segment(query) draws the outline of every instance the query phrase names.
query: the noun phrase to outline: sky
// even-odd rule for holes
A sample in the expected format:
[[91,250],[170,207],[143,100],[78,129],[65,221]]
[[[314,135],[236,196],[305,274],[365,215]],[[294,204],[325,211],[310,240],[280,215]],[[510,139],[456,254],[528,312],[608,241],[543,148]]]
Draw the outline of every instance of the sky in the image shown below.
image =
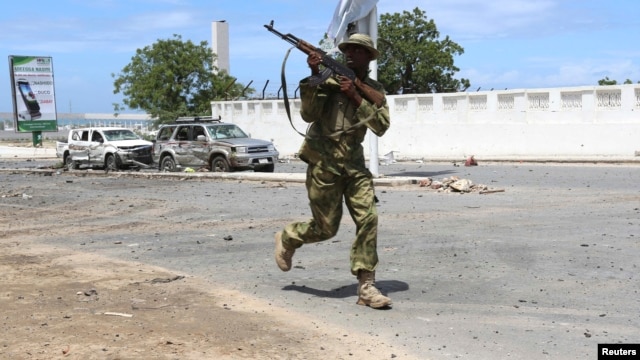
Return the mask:
[[[0,48],[7,60],[5,70],[0,72],[0,112],[12,112],[11,87],[8,58],[12,55],[52,56],[57,110],[61,113],[113,113],[113,103],[122,103],[122,95],[113,93],[114,77],[130,62],[136,51],[177,34],[197,44],[206,40],[211,47],[211,22],[223,20],[229,23],[230,73],[241,84],[250,85],[259,92],[275,93],[280,85],[280,75],[283,58],[290,45],[266,30],[263,25],[275,20],[275,28],[284,33],[291,33],[315,45],[327,31],[339,0],[238,0],[232,1],[186,0],[32,0],[28,2],[7,1],[0,15]],[[460,70],[455,77],[471,80],[469,91],[497,89],[523,89],[597,85],[598,80],[608,77],[621,83],[627,79],[640,83],[640,1],[631,0],[378,0],[377,14],[398,13],[419,8],[436,24],[441,38],[447,36],[464,48],[464,54],[454,57],[455,64]],[[294,49],[287,61],[287,84],[294,84],[308,73],[305,55]]]

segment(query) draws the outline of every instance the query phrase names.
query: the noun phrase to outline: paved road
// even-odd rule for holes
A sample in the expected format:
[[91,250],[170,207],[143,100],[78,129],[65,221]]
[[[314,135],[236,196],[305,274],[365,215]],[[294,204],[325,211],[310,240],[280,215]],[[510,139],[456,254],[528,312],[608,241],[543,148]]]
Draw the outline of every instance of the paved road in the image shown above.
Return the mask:
[[[128,236],[119,231],[96,235],[84,243],[52,238],[52,244],[160,266],[208,278],[208,280],[347,329],[335,337],[348,336],[350,330],[368,334],[394,346],[396,358],[412,356],[429,359],[596,359],[597,343],[640,343],[639,249],[640,225],[640,165],[481,164],[475,167],[434,164],[401,163],[379,168],[384,175],[440,179],[453,175],[506,191],[487,195],[444,193],[413,185],[378,187],[380,222],[378,285],[394,300],[393,310],[378,311],[355,305],[356,280],[348,273],[348,248],[355,230],[347,215],[336,239],[303,247],[294,255],[294,269],[287,273],[280,272],[273,262],[273,233],[291,221],[308,218],[306,194],[300,183],[204,180],[198,182],[106,176],[76,177],[68,186],[86,196],[97,191],[111,198],[140,197],[152,205],[157,199],[170,197],[166,220],[181,225],[179,232],[160,228],[144,236]],[[277,170],[300,174],[304,169],[303,163],[283,164]],[[139,251],[112,246],[114,240],[137,244]]]

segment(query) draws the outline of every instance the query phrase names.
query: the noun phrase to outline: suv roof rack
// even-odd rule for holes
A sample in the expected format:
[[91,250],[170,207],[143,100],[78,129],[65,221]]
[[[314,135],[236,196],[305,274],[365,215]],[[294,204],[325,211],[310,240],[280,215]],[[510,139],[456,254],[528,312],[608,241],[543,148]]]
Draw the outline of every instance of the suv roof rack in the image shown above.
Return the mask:
[[221,116],[216,117],[218,118],[214,118],[211,116],[183,116],[185,117],[180,117],[174,121],[177,123],[192,122],[221,122]]

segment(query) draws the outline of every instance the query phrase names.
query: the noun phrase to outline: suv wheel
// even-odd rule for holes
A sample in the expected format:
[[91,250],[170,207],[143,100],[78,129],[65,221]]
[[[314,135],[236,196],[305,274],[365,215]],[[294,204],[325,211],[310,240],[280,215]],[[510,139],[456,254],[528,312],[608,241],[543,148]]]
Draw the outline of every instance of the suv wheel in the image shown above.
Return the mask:
[[64,158],[64,165],[67,170],[74,170],[78,169],[78,168],[77,164],[73,161],[71,156],[67,154]]
[[118,165],[116,156],[112,154],[108,155],[105,161],[105,168],[109,171],[115,171],[119,170],[119,166]]
[[163,172],[172,172],[176,171],[176,164],[174,160],[170,155],[163,157],[160,164],[160,171]]
[[226,159],[222,156],[217,156],[212,159],[210,166],[211,168],[211,172],[229,172],[230,168],[229,164]]

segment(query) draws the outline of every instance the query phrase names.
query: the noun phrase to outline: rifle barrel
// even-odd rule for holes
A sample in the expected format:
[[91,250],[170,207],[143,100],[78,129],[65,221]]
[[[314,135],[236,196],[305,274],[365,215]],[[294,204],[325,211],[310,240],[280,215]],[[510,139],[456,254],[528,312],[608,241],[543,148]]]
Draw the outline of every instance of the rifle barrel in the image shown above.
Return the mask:
[[263,26],[269,31],[275,34],[280,37],[284,40],[297,47],[300,43],[300,39],[291,34],[290,33],[285,35],[278,31],[273,27],[274,22],[272,20],[271,23]]
[[[378,107],[383,106],[384,102],[384,94],[379,92],[357,78],[354,71],[346,66],[340,63],[327,54],[322,50],[298,38],[291,34],[283,34],[273,28],[274,22],[273,20],[267,25],[263,25],[266,29],[280,37],[308,55],[312,52],[317,52],[322,55],[321,63],[334,74],[345,76],[353,80],[357,88],[362,92],[364,97],[369,101],[373,103]],[[327,74],[326,72],[318,78],[320,82],[325,79]]]

